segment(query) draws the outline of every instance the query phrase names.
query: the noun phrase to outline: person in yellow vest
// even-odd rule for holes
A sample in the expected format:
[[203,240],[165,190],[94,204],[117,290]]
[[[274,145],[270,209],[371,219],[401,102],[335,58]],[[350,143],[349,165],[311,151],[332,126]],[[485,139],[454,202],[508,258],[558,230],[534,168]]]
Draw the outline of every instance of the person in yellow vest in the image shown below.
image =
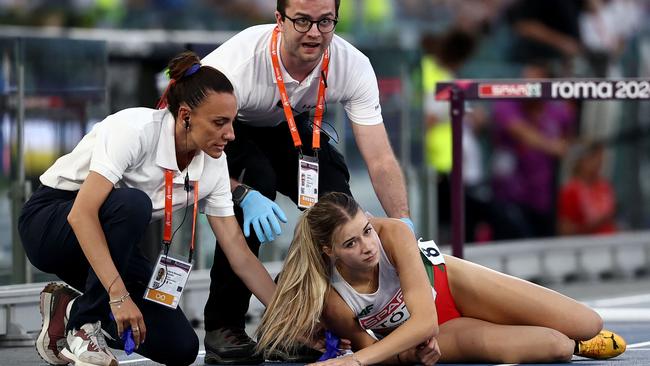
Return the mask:
[[[445,224],[449,223],[450,201],[449,175],[452,169],[452,129],[449,114],[449,103],[435,100],[435,89],[436,83],[455,79],[455,75],[475,49],[478,40],[476,35],[457,28],[452,28],[440,35],[425,35],[421,41],[424,54],[421,63],[422,71],[423,99],[423,109],[425,129],[424,143],[425,147],[425,162],[438,173],[438,213],[441,223]],[[477,209],[467,210],[468,220],[466,235],[469,241],[474,241],[474,228],[478,218],[486,215],[480,214],[488,207],[470,193],[483,182],[483,174],[481,166],[480,147],[473,131],[482,120],[478,112],[472,115],[473,126],[465,125],[463,131],[464,181],[469,189],[466,190],[466,205]]]
[[447,102],[439,102],[435,100],[435,89],[436,83],[454,79],[456,73],[474,51],[477,41],[476,36],[467,32],[453,28],[441,35],[425,35],[421,41],[424,54],[421,61],[424,102],[426,160],[429,165],[435,168],[437,172],[446,174],[450,172],[452,167],[451,138],[451,126],[449,116],[449,106]]

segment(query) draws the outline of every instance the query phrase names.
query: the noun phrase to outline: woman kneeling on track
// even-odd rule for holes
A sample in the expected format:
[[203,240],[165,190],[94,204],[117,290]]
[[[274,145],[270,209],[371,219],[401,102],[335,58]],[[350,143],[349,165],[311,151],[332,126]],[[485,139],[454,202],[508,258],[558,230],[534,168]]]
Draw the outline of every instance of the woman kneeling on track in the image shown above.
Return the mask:
[[454,257],[441,254],[433,242],[417,242],[410,229],[399,220],[367,217],[352,197],[339,193],[331,193],[324,196],[301,216],[279,280],[277,289],[258,329],[260,350],[270,348],[291,349],[304,340],[311,340],[322,324],[339,336],[350,340],[355,353],[317,363],[321,365],[415,364],[431,365],[439,361],[448,362],[537,363],[571,360],[573,354],[601,359],[617,356],[625,350],[626,345],[621,337],[611,332],[602,330],[602,320],[596,312],[572,299],[553,291]]
[[[48,364],[63,364],[115,366],[119,363],[108,347],[130,350],[166,365],[187,365],[193,363],[198,353],[199,340],[190,323],[177,304],[191,267],[193,238],[187,261],[172,258],[167,255],[172,239],[172,211],[185,210],[194,202],[194,219],[187,220],[194,234],[197,207],[206,214],[213,231],[235,272],[261,301],[268,304],[275,286],[271,277],[247,246],[234,215],[224,146],[235,138],[233,127],[237,106],[232,84],[216,69],[201,65],[197,55],[185,51],[168,64],[172,80],[162,100],[169,106],[165,109],[133,108],[123,110],[96,124],[70,153],[60,158],[40,178],[41,184],[23,208],[19,223],[19,232],[28,257],[34,266],[45,272],[54,274],[83,294],[61,284],[49,284],[41,294],[42,329],[36,343],[38,352]],[[138,245],[151,220],[164,218],[164,251],[155,265],[143,255]],[[182,220],[174,225],[176,229],[186,221]]]

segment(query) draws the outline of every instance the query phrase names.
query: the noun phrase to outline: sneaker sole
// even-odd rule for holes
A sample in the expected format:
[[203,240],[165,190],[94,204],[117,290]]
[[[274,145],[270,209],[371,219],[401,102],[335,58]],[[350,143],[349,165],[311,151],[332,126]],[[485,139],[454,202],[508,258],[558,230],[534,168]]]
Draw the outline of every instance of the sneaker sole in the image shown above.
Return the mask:
[[[40,300],[40,312],[42,316],[42,328],[35,342],[35,346],[40,357],[46,362],[51,365],[67,365],[69,362],[58,357],[53,353],[54,352],[45,346],[51,342],[48,333],[50,317],[51,307],[53,294],[55,291],[64,287],[64,285],[58,284],[53,282],[48,284],[41,293]],[[44,306],[46,302],[48,306]]]
[[[74,366],[98,366],[95,364],[87,363],[79,360],[73,353],[66,348],[64,348],[61,352],[62,355],[66,358],[70,360],[70,362],[74,364]],[[109,366],[119,366],[118,362],[116,360],[112,360]]]

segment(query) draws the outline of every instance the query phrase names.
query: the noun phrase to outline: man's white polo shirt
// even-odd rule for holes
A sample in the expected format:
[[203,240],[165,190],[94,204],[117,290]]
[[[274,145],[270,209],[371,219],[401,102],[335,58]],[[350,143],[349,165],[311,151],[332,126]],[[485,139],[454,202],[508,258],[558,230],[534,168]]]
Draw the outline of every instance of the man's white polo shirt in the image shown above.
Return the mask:
[[[174,134],[175,121],[168,110],[156,110],[145,108],[133,108],[120,111],[97,123],[70,153],[59,158],[40,178],[41,183],[52,188],[71,191],[77,191],[91,170],[98,173],[113,183],[116,188],[127,187],[139,189],[149,196],[153,205],[152,220],[163,218],[164,212],[164,173],[166,169],[174,171],[173,206],[174,211],[185,207],[188,200],[184,185],[184,179],[187,169],[190,181],[199,181],[199,207],[203,213],[213,216],[234,216],[229,177],[225,153],[216,160],[199,150],[185,170],[179,171],[176,160]],[[193,203],[193,193],[189,194],[189,204]]]
[[[246,29],[231,38],[203,59],[202,64],[214,67],[225,74],[234,87],[238,103],[238,121],[256,127],[274,126],[286,120],[283,110],[280,105],[280,95],[274,75],[269,48],[271,37],[275,24],[254,26]],[[374,71],[367,57],[349,43],[335,34],[330,45],[330,61],[327,81],[326,100],[327,104],[342,103],[349,118],[354,124],[369,125],[382,123],[381,111],[377,81]],[[320,63],[305,80],[301,83],[292,78],[281,65],[286,88],[295,115],[315,109],[320,77]],[[281,47],[281,38],[277,47]]]

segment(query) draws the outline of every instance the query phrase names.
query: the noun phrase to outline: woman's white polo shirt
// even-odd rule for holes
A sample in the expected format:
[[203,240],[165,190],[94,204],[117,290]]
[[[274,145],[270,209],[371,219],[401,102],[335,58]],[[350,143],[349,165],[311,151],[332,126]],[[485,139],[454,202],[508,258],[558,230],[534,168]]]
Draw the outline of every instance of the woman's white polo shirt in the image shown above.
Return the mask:
[[[190,181],[199,181],[199,207],[202,213],[213,216],[230,216],[234,215],[226,157],[224,152],[217,160],[200,151],[195,155],[186,169],[180,172],[176,161],[174,136],[175,122],[169,110],[157,110],[146,108],[133,108],[120,111],[97,123],[70,153],[59,158],[39,179],[43,185],[62,190],[78,191],[90,171],[94,171],[112,182],[116,188],[126,187],[139,189],[149,196],[153,204],[152,221],[164,217],[164,173],[167,169],[174,172],[173,203],[173,211],[186,207],[187,193],[184,189],[184,178],[187,171]],[[188,202],[192,203],[192,193]]]

